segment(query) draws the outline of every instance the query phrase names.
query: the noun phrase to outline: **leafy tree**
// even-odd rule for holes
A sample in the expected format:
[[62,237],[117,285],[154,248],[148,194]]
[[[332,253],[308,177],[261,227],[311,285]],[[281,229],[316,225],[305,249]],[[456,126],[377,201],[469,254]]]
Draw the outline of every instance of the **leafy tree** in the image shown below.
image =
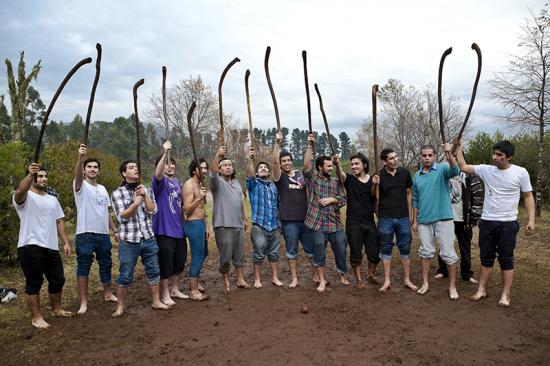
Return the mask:
[[348,160],[351,154],[351,150],[352,146],[350,136],[349,138],[348,134],[344,131],[339,134],[340,147],[342,158],[343,159]]
[[538,149],[535,191],[536,205],[536,215],[540,217],[542,210],[542,191],[545,172],[544,163],[544,138],[550,122],[548,115],[548,99],[550,91],[548,84],[550,80],[550,17],[547,3],[537,16],[531,12],[531,18],[526,20],[521,29],[519,48],[520,55],[512,56],[506,71],[496,74],[494,79],[489,82],[492,87],[492,97],[500,102],[506,109],[507,113],[502,117],[511,124],[518,125],[528,130],[535,129],[538,134]]
[[40,64],[40,60],[33,67],[30,73],[26,75],[24,56],[24,52],[21,51],[19,60],[17,82],[15,79],[12,63],[9,59],[4,60],[7,66],[8,88],[11,101],[11,111],[12,115],[11,124],[11,135],[13,140],[18,141],[22,141],[28,103],[28,91],[31,81],[37,78],[41,68]]
[[10,117],[7,111],[7,109],[4,103],[4,99],[5,99],[4,95],[0,95],[0,144],[1,144],[9,140],[10,124]]

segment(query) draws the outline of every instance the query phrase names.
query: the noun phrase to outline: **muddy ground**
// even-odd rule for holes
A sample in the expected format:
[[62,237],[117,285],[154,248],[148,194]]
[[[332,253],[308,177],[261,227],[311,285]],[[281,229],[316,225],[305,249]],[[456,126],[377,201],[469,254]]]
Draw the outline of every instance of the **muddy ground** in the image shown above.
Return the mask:
[[[486,300],[474,304],[467,298],[475,291],[475,285],[459,281],[460,300],[452,302],[448,300],[445,280],[433,280],[435,261],[432,265],[431,290],[424,296],[419,296],[401,286],[401,270],[397,258],[393,260],[392,289],[386,294],[378,293],[374,284],[362,290],[337,284],[335,272],[329,272],[331,285],[325,294],[316,293],[306,259],[300,259],[300,285],[297,289],[277,288],[270,283],[266,267],[264,289],[236,289],[229,295],[223,295],[221,277],[216,270],[217,251],[213,248],[201,275],[211,297],[207,302],[179,301],[171,311],[151,311],[149,293],[141,266],[131,290],[126,315],[120,319],[110,318],[115,305],[102,302],[100,288],[93,287],[87,315],[68,319],[45,317],[53,327],[45,331],[32,329],[22,296],[8,305],[3,305],[0,337],[1,365],[79,364],[84,365],[147,365],[151,364],[244,365],[424,365],[429,364],[450,365],[493,364],[516,365],[548,365],[550,353],[550,289],[546,282],[550,274],[548,238],[550,230],[545,229],[528,238],[522,231],[518,240],[516,268],[517,274],[512,295],[512,307],[505,309],[496,306],[499,295],[499,272],[494,273]],[[64,303],[66,308],[76,310],[78,305],[74,283],[68,280]],[[415,283],[420,284],[420,266],[417,256],[417,242],[415,238],[412,277]],[[11,276],[3,274],[9,285],[17,285],[21,296],[24,285],[16,268]],[[281,279],[288,283],[287,263],[281,262]],[[249,254],[245,268],[250,284],[252,267]],[[478,250],[473,250],[474,271],[478,269]],[[97,271],[93,270],[92,281],[97,282]],[[301,308],[305,304],[310,312],[303,314]],[[332,255],[328,267],[333,268]],[[382,273],[380,267],[377,272],[381,279]],[[43,308],[48,308],[44,297]]]

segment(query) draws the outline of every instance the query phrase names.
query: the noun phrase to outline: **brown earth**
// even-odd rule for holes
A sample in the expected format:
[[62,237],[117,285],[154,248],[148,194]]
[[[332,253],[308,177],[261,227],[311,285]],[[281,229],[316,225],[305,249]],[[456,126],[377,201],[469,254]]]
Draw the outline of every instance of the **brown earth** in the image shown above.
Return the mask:
[[[517,273],[512,295],[512,306],[507,309],[496,307],[500,285],[498,269],[494,274],[488,292],[489,298],[476,304],[467,299],[475,291],[475,285],[459,281],[460,300],[452,302],[448,299],[445,280],[431,279],[431,290],[422,297],[400,286],[401,270],[396,256],[393,262],[392,287],[387,294],[379,294],[373,284],[362,290],[337,284],[335,273],[329,273],[332,284],[324,295],[316,293],[306,261],[302,258],[300,264],[300,287],[296,289],[278,288],[270,284],[267,269],[264,273],[264,289],[235,290],[231,295],[223,295],[220,275],[216,269],[217,252],[213,248],[201,275],[211,297],[207,302],[179,301],[171,311],[154,311],[150,309],[150,297],[141,265],[129,295],[129,302],[125,316],[119,319],[110,318],[115,305],[102,302],[99,286],[93,289],[87,315],[68,319],[45,317],[53,327],[45,331],[33,329],[23,301],[23,284],[18,269],[14,270],[8,285],[17,285],[21,298],[2,307],[0,324],[3,328],[0,333],[1,365],[79,364],[84,365],[143,365],[154,364],[233,365],[243,364],[256,365],[423,365],[428,364],[461,365],[480,364],[541,365],[550,364],[550,295],[547,280],[550,274],[548,238],[550,226],[547,220],[536,234],[528,237],[522,232],[518,238],[516,267]],[[75,311],[78,304],[74,287],[66,286],[65,306]],[[419,285],[420,279],[416,238],[414,242],[413,279]],[[281,279],[288,281],[287,265],[281,261]],[[474,270],[478,268],[477,250],[473,249]],[[245,270],[250,273],[252,268],[249,254]],[[305,303],[310,311],[306,315],[300,311]],[[93,270],[92,281],[97,281],[97,271]],[[48,308],[44,297],[43,310]],[[328,266],[333,267],[331,255]]]

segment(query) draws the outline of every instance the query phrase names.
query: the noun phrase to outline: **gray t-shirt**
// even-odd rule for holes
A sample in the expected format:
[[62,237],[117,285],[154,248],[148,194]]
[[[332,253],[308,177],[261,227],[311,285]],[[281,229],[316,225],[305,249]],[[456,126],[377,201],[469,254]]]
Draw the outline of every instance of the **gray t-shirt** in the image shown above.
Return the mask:
[[213,206],[212,222],[214,228],[221,227],[243,228],[242,212],[243,208],[242,204],[243,196],[243,190],[238,180],[234,179],[229,182],[218,174],[212,174],[210,181],[210,186],[214,201]]

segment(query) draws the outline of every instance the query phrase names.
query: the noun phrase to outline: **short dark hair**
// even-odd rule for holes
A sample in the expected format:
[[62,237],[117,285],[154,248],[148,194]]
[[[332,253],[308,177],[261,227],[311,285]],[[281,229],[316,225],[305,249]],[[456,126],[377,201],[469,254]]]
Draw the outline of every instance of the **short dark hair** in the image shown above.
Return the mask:
[[320,155],[322,156],[317,157],[315,161],[315,167],[318,172],[320,171],[319,167],[323,168],[325,160],[326,161],[332,161],[332,159],[328,156],[324,155]]
[[493,146],[493,151],[498,150],[506,155],[506,157],[511,157],[513,156],[515,152],[515,148],[514,144],[507,140],[503,140],[498,142]]
[[280,152],[279,157],[279,162],[281,162],[282,158],[288,156],[290,157],[292,163],[293,159],[293,157],[291,153],[288,151],[284,150]]
[[381,151],[380,156],[381,160],[382,160],[386,161],[390,153],[396,152],[395,151],[395,150],[391,148],[385,148]]
[[[158,157],[157,158],[155,162],[155,170],[160,161],[164,156],[164,154],[163,154]],[[176,161],[172,155],[170,155],[170,161],[175,165],[176,165]]]
[[198,162],[196,159],[191,160],[191,161],[188,168],[189,170],[189,176],[192,177],[195,175],[195,170],[200,167],[200,166],[202,163],[206,163],[207,170],[209,168],[209,164],[208,163],[205,159],[201,157],[202,158],[198,158]]
[[85,168],[86,167],[88,163],[92,163],[93,162],[97,163],[98,167],[99,170],[100,168],[100,161],[99,163],[98,159],[94,158],[88,158],[90,159],[86,159],[83,163],[83,168]]
[[[137,163],[136,161],[132,159],[129,159],[122,162],[119,167],[119,172],[122,177],[124,177],[122,173],[125,172],[126,172],[127,166],[128,164],[133,163]],[[141,175],[141,172],[140,173]]]
[[423,146],[422,146],[420,150],[422,152],[424,150],[426,150],[431,149],[434,153],[434,155],[436,151],[434,146],[431,144],[427,144]]
[[255,172],[257,173],[259,165],[261,164],[265,164],[268,168],[268,170],[270,170],[270,166],[267,162],[263,161],[259,161],[256,165]]
[[369,161],[367,157],[362,153],[360,152],[358,152],[350,156],[350,162],[354,159],[359,159],[363,163],[365,171],[368,172],[369,170]]

